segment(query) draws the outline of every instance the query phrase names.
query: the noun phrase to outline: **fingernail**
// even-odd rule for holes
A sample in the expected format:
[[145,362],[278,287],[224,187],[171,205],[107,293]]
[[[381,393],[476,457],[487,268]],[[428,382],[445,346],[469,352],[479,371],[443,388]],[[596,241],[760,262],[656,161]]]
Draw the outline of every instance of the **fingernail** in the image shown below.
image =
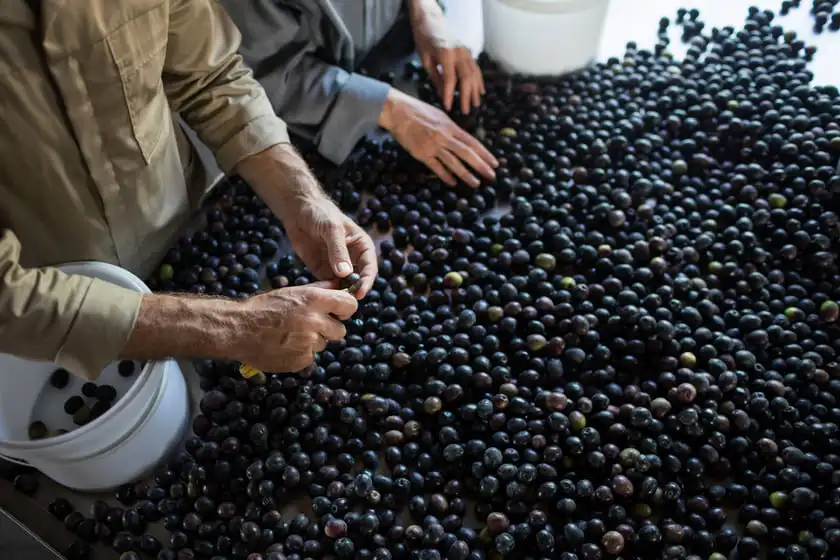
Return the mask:
[[337,271],[341,274],[348,274],[352,272],[352,267],[349,263],[345,262],[339,262],[337,266]]

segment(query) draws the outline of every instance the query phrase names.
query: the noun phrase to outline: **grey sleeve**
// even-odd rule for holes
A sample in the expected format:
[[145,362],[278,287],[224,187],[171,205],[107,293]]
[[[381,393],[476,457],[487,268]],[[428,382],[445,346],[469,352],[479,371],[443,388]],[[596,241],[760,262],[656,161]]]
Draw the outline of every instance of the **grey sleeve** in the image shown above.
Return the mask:
[[[342,163],[361,139],[375,127],[389,90],[388,84],[344,70],[323,59],[325,24],[318,12],[309,12],[293,1],[281,4],[271,0],[221,0],[243,36],[240,52],[265,90],[275,110],[292,132],[314,142],[322,156],[337,164]],[[339,59],[339,53],[332,53],[334,59]]]
[[338,164],[344,161],[362,137],[375,128],[390,88],[389,84],[355,73],[348,74],[342,89],[321,128],[319,137],[316,139],[319,153],[331,161]]

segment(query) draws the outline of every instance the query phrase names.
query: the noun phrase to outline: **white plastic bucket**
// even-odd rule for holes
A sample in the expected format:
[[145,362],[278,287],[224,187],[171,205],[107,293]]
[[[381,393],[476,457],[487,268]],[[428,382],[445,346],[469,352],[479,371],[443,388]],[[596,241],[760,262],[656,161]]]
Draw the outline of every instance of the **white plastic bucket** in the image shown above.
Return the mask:
[[485,52],[507,72],[537,75],[559,75],[581,69],[596,58],[610,0],[484,0]]
[[[181,439],[189,418],[189,409],[186,382],[175,360],[148,362],[134,377],[132,383],[108,411],[98,418],[63,435],[32,441],[28,440],[28,428],[34,406],[44,390],[58,391],[47,384],[56,365],[29,361],[6,354],[0,354],[0,454],[12,462],[25,462],[60,484],[76,490],[89,491],[107,490],[133,480],[152,470]],[[81,262],[58,266],[66,273],[95,277],[135,291],[150,293],[149,288],[138,278],[120,267],[98,262]],[[117,377],[116,366],[111,366],[105,371],[97,382],[109,382],[109,376]]]
[[483,0],[444,0],[442,3],[447,23],[462,44],[470,50],[473,58],[477,58],[484,48],[483,4]]

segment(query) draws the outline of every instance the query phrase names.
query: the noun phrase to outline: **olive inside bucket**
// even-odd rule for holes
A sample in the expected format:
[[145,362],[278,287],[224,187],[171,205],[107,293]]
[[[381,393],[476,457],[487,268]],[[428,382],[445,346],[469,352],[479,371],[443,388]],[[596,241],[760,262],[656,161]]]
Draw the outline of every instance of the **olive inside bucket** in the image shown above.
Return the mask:
[[[170,360],[144,363],[110,364],[92,384],[70,376],[65,384],[51,380],[58,368],[52,364],[25,360],[6,354],[0,354],[0,456],[13,462],[29,464],[62,485],[79,490],[97,491],[112,488],[136,478],[152,469],[181,438],[188,421],[189,409],[186,384],[177,362]],[[148,287],[134,275],[116,266],[95,262],[85,262],[58,266],[65,273],[91,276],[143,293],[149,293]],[[89,410],[99,406],[98,416],[85,420],[84,415],[68,414],[67,400],[81,400]]]

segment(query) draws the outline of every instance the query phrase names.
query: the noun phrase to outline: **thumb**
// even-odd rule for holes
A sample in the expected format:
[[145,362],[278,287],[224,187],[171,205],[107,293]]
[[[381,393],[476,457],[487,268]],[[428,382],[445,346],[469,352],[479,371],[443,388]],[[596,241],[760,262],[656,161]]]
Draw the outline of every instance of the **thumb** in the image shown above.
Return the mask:
[[337,225],[330,225],[326,230],[323,240],[326,246],[329,262],[335,276],[342,278],[353,272],[353,267],[346,244],[345,233],[344,228]]

